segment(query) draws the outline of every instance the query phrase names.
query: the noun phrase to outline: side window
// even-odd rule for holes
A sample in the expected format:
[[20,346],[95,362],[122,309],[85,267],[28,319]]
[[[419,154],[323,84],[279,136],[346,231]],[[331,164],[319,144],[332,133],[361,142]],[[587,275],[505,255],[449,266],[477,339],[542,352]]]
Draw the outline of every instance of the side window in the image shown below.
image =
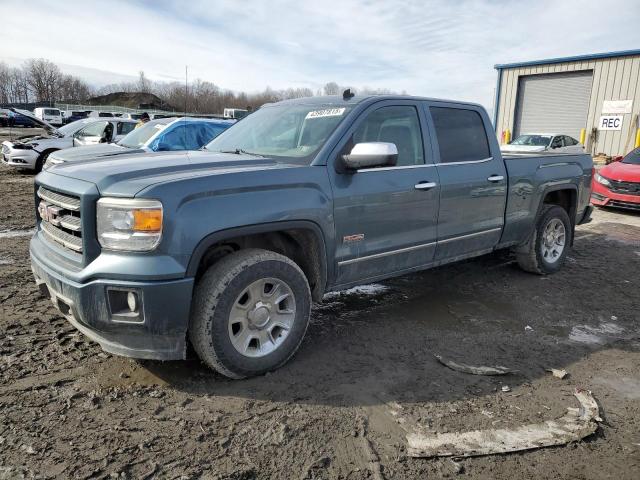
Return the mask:
[[577,140],[572,137],[566,136],[565,137],[565,146],[571,146],[578,145],[579,143]]
[[134,130],[136,124],[132,122],[118,122],[117,127],[117,135],[125,135],[129,133]]
[[185,141],[187,136],[187,129],[186,125],[178,125],[162,135],[156,140],[158,151],[177,151],[186,149]]
[[564,136],[555,136],[551,144],[551,148],[558,148],[564,146],[563,137]]
[[441,107],[430,107],[430,112],[433,120],[440,153],[440,162],[449,163],[483,160],[491,156],[489,145],[483,121],[479,113],[473,110]]
[[78,132],[77,135],[79,137],[92,137],[96,136],[101,137],[106,127],[108,122],[96,122],[92,123]]
[[390,106],[381,108],[369,114],[353,134],[353,143],[374,142],[386,142],[395,144],[398,151],[398,166],[420,165],[425,163],[423,145],[419,119],[416,108],[412,106]]

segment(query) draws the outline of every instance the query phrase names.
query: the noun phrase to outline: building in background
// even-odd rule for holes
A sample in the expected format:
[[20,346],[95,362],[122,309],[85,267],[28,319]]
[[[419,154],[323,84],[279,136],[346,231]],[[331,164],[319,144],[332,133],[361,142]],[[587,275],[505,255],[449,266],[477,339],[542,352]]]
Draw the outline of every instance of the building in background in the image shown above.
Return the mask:
[[496,65],[498,73],[494,111],[494,125],[500,142],[504,143],[520,134],[529,133],[560,133],[579,139],[585,144],[587,151],[595,155],[601,153],[612,156],[623,155],[640,143],[640,50],[623,51]]

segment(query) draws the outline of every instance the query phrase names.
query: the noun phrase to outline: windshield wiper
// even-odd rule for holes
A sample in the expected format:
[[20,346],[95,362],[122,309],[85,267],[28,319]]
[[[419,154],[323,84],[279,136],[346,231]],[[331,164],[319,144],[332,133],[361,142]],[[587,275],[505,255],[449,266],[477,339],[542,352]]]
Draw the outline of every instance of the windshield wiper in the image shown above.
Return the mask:
[[227,153],[239,155],[244,154],[254,156],[263,157],[265,156],[257,153],[251,152],[250,152],[240,148],[236,148],[232,150],[220,150],[219,153]]

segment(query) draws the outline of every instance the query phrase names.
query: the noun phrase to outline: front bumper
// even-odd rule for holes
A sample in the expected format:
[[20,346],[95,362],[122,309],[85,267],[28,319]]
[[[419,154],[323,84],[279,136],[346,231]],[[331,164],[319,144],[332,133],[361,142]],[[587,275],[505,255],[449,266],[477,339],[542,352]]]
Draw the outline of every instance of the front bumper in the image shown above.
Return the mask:
[[[92,280],[82,283],[71,280],[68,275],[57,271],[40,258],[42,251],[42,241],[37,233],[31,241],[30,252],[32,269],[37,283],[42,293],[51,298],[54,305],[74,327],[91,339],[99,343],[104,351],[133,358],[166,360],[184,359],[186,354],[186,337],[193,284],[193,278],[186,278],[174,280],[132,281],[101,279]],[[136,292],[140,301],[141,321],[128,322],[113,312],[114,308],[110,303],[109,291],[124,290]]]
[[596,206],[613,207],[634,210],[640,210],[640,195],[632,195],[615,193],[599,183],[594,181],[592,186],[591,203]]
[[36,162],[40,153],[32,149],[17,149],[9,147],[6,149],[4,145],[0,153],[3,163],[6,165],[19,168],[31,169],[35,169]]

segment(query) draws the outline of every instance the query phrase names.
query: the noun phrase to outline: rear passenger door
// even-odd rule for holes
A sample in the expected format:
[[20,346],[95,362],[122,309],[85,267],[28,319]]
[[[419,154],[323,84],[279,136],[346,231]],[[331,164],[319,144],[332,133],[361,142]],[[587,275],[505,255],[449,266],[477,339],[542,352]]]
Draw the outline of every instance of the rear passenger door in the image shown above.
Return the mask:
[[436,260],[443,260],[491,250],[499,241],[504,223],[507,181],[506,168],[498,150],[492,152],[492,148],[497,149],[497,142],[489,142],[489,135],[495,135],[489,127],[491,123],[483,109],[472,106],[434,102],[424,104],[431,124],[437,153],[437,169],[440,182],[440,194],[438,224],[438,241],[435,256]]
[[396,145],[398,152],[397,166],[365,169],[340,173],[336,168],[330,168],[334,199],[334,220],[336,232],[337,285],[369,280],[428,264],[434,259],[438,206],[438,181],[430,143],[424,133],[424,115],[416,101],[385,101],[373,105],[361,114],[339,144],[337,157],[350,151],[353,145],[364,142],[389,142]]

